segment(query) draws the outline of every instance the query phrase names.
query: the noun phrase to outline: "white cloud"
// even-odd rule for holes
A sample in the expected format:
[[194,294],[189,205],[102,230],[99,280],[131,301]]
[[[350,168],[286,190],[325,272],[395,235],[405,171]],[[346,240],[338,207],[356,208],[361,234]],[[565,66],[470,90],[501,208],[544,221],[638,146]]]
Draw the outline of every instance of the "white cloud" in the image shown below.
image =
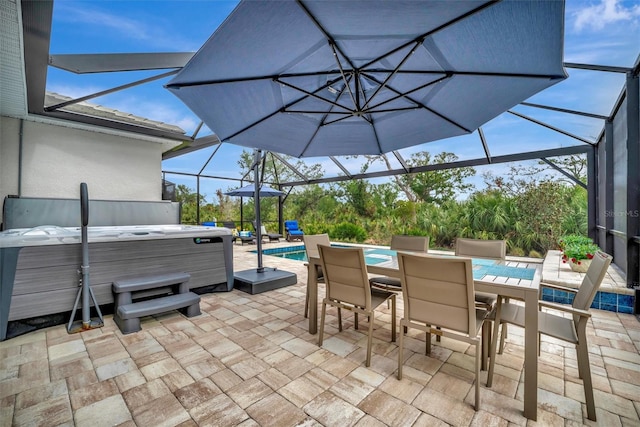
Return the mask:
[[165,26],[153,19],[143,17],[137,19],[114,13],[84,4],[73,3],[73,5],[61,2],[56,11],[56,20],[77,26],[82,25],[92,27],[93,31],[98,32],[114,33],[128,40],[135,40],[139,42],[143,42],[145,46],[151,46],[172,51],[178,51],[183,50],[187,51],[196,50],[199,46],[192,41],[185,39],[178,34],[168,32],[163,29]]
[[129,97],[125,99],[109,103],[108,107],[124,112],[130,113],[153,120],[181,127],[187,134],[191,134],[197,126],[200,120],[193,116],[189,116],[184,113],[173,108],[165,104],[151,100],[147,101],[136,97]]
[[574,27],[576,31],[580,31],[584,29],[596,30],[602,30],[607,26],[622,21],[636,21],[640,16],[640,3],[627,7],[621,4],[620,0],[602,0],[601,3],[583,8],[574,13],[575,17]]
[[93,86],[82,86],[72,85],[60,83],[53,83],[47,86],[47,91],[53,92],[61,95],[70,97],[74,99],[79,98],[105,90],[105,87]]

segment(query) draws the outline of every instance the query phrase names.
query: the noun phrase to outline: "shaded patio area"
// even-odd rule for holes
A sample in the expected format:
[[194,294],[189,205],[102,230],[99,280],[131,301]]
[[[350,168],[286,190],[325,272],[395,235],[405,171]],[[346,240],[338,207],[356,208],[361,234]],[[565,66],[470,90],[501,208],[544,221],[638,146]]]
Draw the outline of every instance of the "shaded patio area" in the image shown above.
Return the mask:
[[[303,262],[265,256],[264,265],[297,273],[298,284],[254,296],[238,291],[202,295],[202,315],[188,319],[176,312],[143,320],[141,332],[122,336],[111,316],[105,316],[105,327],[69,336],[64,325],[48,328],[0,343],[0,425],[27,425],[220,426],[355,425],[359,426],[486,425],[528,425],[522,414],[523,330],[511,326],[504,354],[497,356],[493,388],[485,389],[486,371],[481,374],[481,411],[473,411],[473,348],[445,338],[432,346],[432,355],[424,356],[424,336],[413,330],[406,341],[404,379],[396,380],[398,346],[390,341],[390,312],[383,304],[376,317],[371,368],[364,367],[366,343],[366,319],[361,319],[361,328],[354,331],[352,314],[345,315],[343,332],[338,333],[336,310],[328,310],[324,348],[317,347],[317,335],[310,335],[303,315],[307,273]],[[575,350],[547,337],[543,337],[539,361],[538,424],[554,426],[591,425],[636,425],[640,424],[640,324],[634,315],[593,309],[588,331],[598,423],[587,421],[582,382],[578,378]],[[234,270],[243,270],[256,266],[255,245],[234,246]],[[265,249],[290,245],[286,242],[266,245]]]

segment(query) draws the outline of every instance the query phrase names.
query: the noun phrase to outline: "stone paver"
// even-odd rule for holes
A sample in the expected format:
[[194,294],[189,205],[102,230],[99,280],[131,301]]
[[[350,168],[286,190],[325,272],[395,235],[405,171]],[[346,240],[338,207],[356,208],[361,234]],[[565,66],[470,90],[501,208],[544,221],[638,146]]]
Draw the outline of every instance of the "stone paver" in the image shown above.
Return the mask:
[[[365,367],[366,322],[362,320],[359,331],[353,328],[353,315],[345,314],[343,332],[338,332],[335,311],[328,313],[323,348],[317,347],[317,337],[307,333],[308,320],[303,317],[305,293],[306,267],[299,261],[277,259],[277,268],[297,273],[298,284],[254,296],[235,291],[202,295],[202,315],[189,319],[175,312],[143,320],[141,332],[122,335],[110,315],[105,316],[105,327],[78,334],[67,335],[64,324],[0,342],[0,425],[14,426],[135,425],[228,426],[499,426],[640,425],[640,322],[634,316],[594,310],[587,329],[598,422],[587,421],[582,380],[578,376],[575,348],[543,336],[539,363],[538,424],[530,423],[522,416],[523,370],[523,330],[511,326],[504,353],[496,356],[496,370],[492,389],[485,388],[486,372],[481,372],[481,410],[474,411],[473,350],[463,343],[446,340],[433,342],[431,355],[425,355],[425,334],[410,329],[405,341],[403,379],[397,381],[398,345],[389,341],[390,311],[383,305],[377,314],[371,367]],[[255,247],[235,245],[234,269],[255,268]],[[399,298],[398,316],[402,315],[402,302]],[[615,284],[617,277],[609,276],[608,281]]]

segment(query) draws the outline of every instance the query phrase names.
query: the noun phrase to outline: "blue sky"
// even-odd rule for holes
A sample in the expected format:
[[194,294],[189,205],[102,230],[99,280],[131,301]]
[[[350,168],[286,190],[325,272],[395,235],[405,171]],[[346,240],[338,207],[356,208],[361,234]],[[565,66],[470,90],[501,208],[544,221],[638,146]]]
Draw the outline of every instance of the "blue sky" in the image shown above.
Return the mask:
[[[145,1],[91,1],[55,0],[50,53],[54,54],[85,53],[168,52],[196,51],[210,36],[236,5],[236,1]],[[640,0],[567,0],[565,19],[565,62],[620,66],[632,66],[640,51]],[[569,69],[569,79],[530,98],[529,102],[606,115],[610,112],[624,82],[625,75]],[[95,99],[90,102],[179,126],[191,135],[200,120],[162,86],[169,78]],[[503,114],[482,127],[493,155],[580,144],[581,143],[508,114]],[[79,97],[150,76],[160,72],[137,72],[78,75],[49,67],[47,89],[66,96]],[[595,140],[602,128],[603,121],[519,106],[515,110],[590,140]],[[435,142],[418,148],[401,150],[405,158],[417,150],[426,149],[433,153],[451,149],[451,142],[456,143],[456,153],[461,159],[481,157],[483,153],[478,136],[474,134]],[[204,174],[240,178],[236,160],[243,148],[224,143],[213,160],[204,170]],[[212,153],[211,148],[163,162],[163,170],[197,173]],[[227,189],[238,187],[239,183],[223,180],[202,180],[201,190],[210,202],[217,188]],[[328,176],[338,174],[337,167],[326,158],[311,158],[304,162],[322,164]],[[171,175],[167,179],[196,188],[195,179]],[[341,158],[351,171],[357,173],[362,160]],[[489,169],[496,175],[508,169],[508,165],[493,165]],[[489,168],[476,168],[478,175],[472,182],[479,186],[481,182],[480,175]],[[369,170],[383,169],[381,163]],[[205,129],[200,136],[211,132]]]

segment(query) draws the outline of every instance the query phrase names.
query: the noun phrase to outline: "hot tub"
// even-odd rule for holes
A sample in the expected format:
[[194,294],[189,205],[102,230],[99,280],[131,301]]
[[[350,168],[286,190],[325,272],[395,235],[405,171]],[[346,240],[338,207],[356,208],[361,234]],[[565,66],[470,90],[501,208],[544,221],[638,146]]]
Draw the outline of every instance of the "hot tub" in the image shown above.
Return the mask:
[[[112,304],[114,300],[111,288],[113,281],[172,272],[185,272],[191,275],[189,286],[191,290],[214,291],[230,291],[233,287],[233,261],[231,233],[228,228],[169,224],[164,225],[106,226],[88,227],[89,269],[90,284],[99,305]],[[27,229],[12,229],[0,233],[0,340],[6,339],[8,321],[27,319],[71,311],[80,285],[82,257],[81,227],[39,226]]]

